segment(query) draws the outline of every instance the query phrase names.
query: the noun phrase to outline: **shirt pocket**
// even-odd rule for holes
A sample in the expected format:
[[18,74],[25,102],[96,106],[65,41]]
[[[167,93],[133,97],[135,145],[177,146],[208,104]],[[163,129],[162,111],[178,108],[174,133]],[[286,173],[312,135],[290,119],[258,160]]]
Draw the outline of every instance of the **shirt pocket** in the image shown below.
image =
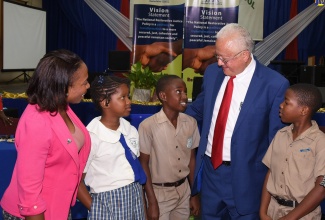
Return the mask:
[[315,157],[311,151],[312,150],[304,151],[299,150],[292,153],[292,156],[290,160],[289,161],[289,170],[292,170],[292,174],[295,175],[299,176],[301,179],[301,181],[304,181],[309,179],[312,178],[315,164]]

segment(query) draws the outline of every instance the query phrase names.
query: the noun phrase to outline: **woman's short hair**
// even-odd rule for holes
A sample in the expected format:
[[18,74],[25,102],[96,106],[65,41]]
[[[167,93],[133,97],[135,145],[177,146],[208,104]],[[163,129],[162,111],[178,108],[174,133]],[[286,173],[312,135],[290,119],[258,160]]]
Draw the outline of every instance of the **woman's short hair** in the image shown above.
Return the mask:
[[39,62],[32,77],[31,77],[26,93],[28,97],[28,102],[31,104],[37,104],[39,107],[39,111],[48,111],[52,113],[57,113],[59,108],[67,109],[68,104],[67,101],[67,97],[68,89],[76,79],[74,78],[74,74],[80,67],[83,62],[81,58],[76,54],[70,51],[63,49],[58,49],[50,52],[44,55],[44,56]]

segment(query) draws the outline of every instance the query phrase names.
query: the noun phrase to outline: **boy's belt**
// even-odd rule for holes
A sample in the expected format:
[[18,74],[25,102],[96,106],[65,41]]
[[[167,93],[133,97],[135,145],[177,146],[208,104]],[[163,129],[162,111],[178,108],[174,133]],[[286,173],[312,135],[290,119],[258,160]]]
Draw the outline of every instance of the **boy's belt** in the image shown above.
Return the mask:
[[293,208],[298,206],[300,204],[296,201],[288,200],[281,198],[277,196],[273,196],[275,200],[276,200],[278,204],[289,207],[293,207]]
[[154,185],[166,187],[177,187],[184,183],[186,179],[186,177],[182,179],[175,182],[161,183],[153,183]]

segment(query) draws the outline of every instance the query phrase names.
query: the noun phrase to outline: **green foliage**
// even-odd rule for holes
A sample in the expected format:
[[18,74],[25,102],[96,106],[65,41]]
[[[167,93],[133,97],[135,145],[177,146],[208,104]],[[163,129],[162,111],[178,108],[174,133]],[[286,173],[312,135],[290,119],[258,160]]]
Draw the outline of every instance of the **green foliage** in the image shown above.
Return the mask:
[[153,89],[156,85],[156,84],[159,79],[163,74],[162,73],[158,74],[154,74],[150,69],[151,68],[147,67],[143,68],[141,62],[139,61],[133,65],[132,64],[130,73],[123,75],[126,76],[130,80],[134,87],[134,88],[143,89]]

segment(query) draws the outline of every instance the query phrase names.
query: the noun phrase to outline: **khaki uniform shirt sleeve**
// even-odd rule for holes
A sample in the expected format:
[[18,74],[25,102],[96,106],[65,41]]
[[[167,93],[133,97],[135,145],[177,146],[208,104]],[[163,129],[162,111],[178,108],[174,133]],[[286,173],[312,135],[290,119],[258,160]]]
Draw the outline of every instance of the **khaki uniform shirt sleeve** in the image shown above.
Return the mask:
[[278,136],[278,133],[277,133],[271,142],[265,155],[262,161],[268,168],[270,168],[271,160],[272,153],[273,147],[275,140]]
[[194,127],[195,127],[193,135],[193,144],[192,149],[197,148],[199,144],[200,138],[200,136],[198,128],[196,121],[195,120]]
[[314,177],[316,178],[320,176],[324,176],[325,174],[325,134],[321,131],[319,131],[318,138],[315,148],[316,154],[316,160],[314,171]]
[[[140,124],[138,129],[139,135],[139,142],[140,152],[145,154],[150,155],[151,148],[153,143],[152,144],[153,139],[152,132],[150,128],[150,121],[152,121],[152,118],[147,118],[141,123]],[[152,115],[151,117],[153,117]]]

